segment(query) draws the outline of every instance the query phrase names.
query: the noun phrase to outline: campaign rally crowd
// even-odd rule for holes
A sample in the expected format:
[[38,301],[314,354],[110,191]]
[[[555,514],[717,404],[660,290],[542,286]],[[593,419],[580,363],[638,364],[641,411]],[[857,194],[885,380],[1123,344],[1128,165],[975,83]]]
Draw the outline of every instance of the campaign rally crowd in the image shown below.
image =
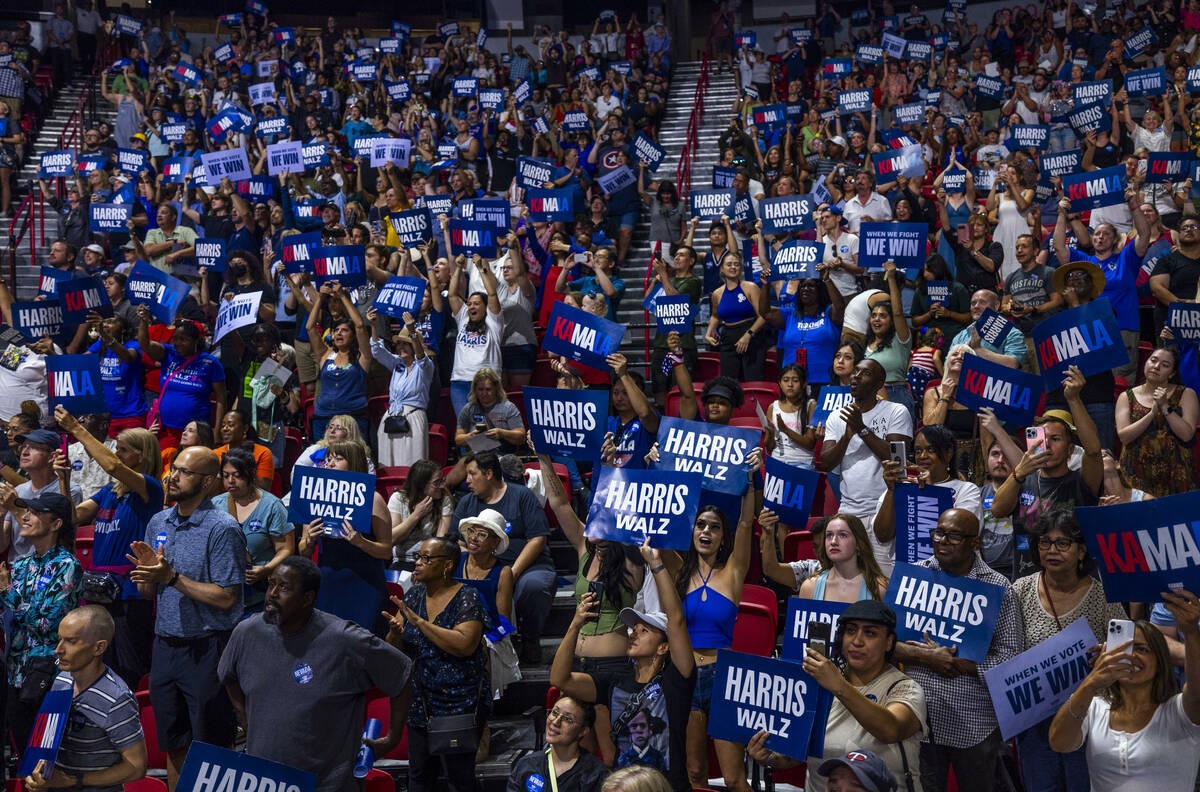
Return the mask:
[[[198,33],[155,11],[104,11],[78,0],[44,23],[36,47],[28,22],[0,38],[0,208],[10,218],[13,173],[35,157],[53,243],[39,273],[36,299],[0,282],[0,517],[0,598],[6,627],[5,771],[29,789],[114,790],[162,767],[171,792],[217,784],[187,751],[229,749],[312,774],[320,792],[357,790],[373,758],[406,758],[407,790],[475,790],[493,737],[488,718],[516,682],[549,678],[544,726],[511,767],[508,790],[683,792],[719,778],[733,792],[770,779],[810,790],[1193,790],[1200,761],[1200,495],[1197,491],[1200,364],[1200,2],[1061,0],[993,10],[819,4],[817,15],[754,28],[725,0],[711,12],[702,79],[737,83],[715,165],[676,184],[659,137],[677,46],[663,20],[602,11],[588,30],[515,32],[450,21],[423,32],[400,20],[371,37],[331,16],[321,29],[282,26],[259,0]],[[48,64],[56,83],[93,70],[116,119],[86,126],[76,147],[35,155],[20,120],[48,99],[35,77]],[[618,309],[642,298],[647,325],[618,323]],[[573,603],[569,626],[552,628],[556,600]]]

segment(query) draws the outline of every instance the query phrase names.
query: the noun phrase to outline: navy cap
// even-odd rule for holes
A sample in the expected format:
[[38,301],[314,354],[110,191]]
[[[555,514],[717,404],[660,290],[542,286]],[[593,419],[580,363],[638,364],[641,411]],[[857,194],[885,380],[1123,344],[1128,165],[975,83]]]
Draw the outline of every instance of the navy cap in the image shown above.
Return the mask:
[[862,621],[882,624],[892,631],[896,628],[897,619],[893,609],[881,601],[866,599],[850,604],[839,618],[839,624],[846,621]]
[[16,499],[14,504],[18,507],[37,512],[49,513],[62,520],[64,525],[73,525],[74,507],[70,499],[58,492],[44,492],[35,497],[26,499]]
[[19,435],[15,438],[18,443],[30,442],[49,446],[53,448],[58,446],[61,440],[59,435],[55,432],[48,429],[39,428],[31,431],[25,434]]
[[896,792],[897,784],[886,764],[880,757],[869,751],[850,750],[844,757],[827,760],[821,764],[818,770],[819,775],[827,778],[839,766],[847,767],[853,773],[860,784],[869,792]]

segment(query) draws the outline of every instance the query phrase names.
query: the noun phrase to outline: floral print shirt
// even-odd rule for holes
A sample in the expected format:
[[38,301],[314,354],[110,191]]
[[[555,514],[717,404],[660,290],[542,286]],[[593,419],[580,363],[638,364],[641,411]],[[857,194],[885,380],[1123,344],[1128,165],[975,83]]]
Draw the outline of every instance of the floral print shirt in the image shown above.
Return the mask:
[[53,657],[58,640],[58,626],[65,614],[80,605],[80,589],[83,571],[77,559],[63,548],[56,546],[42,556],[30,555],[15,562],[12,568],[10,585],[3,593],[0,602],[12,613],[12,632],[8,655],[8,683],[18,688],[24,682],[28,660],[39,657]]
[[[403,636],[404,651],[414,663],[413,680],[413,698],[408,717],[410,725],[425,728],[429,713],[435,716],[473,713],[482,705],[490,705],[490,697],[480,697],[483,690],[490,690],[490,678],[486,671],[487,651],[482,638],[473,653],[465,657],[454,656],[442,650],[417,628],[410,623],[405,625]],[[433,621],[436,626],[449,629],[468,621],[486,622],[486,609],[477,590],[471,586],[463,584]],[[428,618],[425,584],[415,584],[404,596],[407,607],[423,618]]]

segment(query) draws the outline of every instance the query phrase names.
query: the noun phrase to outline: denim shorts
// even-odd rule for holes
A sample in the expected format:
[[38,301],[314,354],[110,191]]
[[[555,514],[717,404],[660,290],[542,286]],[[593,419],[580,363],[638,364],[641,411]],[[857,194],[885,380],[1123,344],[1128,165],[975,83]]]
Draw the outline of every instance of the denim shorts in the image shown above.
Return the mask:
[[501,346],[502,365],[504,371],[510,373],[525,374],[533,371],[537,356],[537,347],[529,344]]
[[619,215],[617,224],[619,228],[632,230],[636,225],[640,212],[640,208],[636,207],[631,210]]
[[710,708],[715,677],[716,663],[697,666],[697,676],[691,704],[691,711],[709,712]]

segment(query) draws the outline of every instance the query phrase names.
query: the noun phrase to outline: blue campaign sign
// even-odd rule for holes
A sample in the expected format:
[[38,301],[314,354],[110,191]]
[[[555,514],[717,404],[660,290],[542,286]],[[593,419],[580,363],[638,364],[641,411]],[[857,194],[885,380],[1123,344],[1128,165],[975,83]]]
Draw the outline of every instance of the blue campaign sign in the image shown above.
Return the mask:
[[343,520],[349,520],[355,531],[371,536],[372,509],[376,475],[316,467],[300,466],[295,469],[288,515],[289,522],[304,524],[322,518],[327,535],[340,536]]
[[765,462],[763,489],[763,507],[770,509],[778,516],[784,525],[802,529],[806,527],[814,496],[820,481],[820,473],[811,469],[789,464],[767,455]]
[[[151,313],[159,323],[172,324],[181,304],[188,294],[190,289],[189,284],[157,269],[143,261],[138,260],[129,273],[125,289],[127,298],[132,305],[147,305]],[[224,240],[214,240],[223,244]]]
[[321,231],[289,235],[281,239],[282,248],[281,257],[285,272],[290,274],[304,272],[312,273],[314,271],[313,262],[316,252],[321,246],[322,238]]
[[478,79],[473,77],[462,77],[453,79],[452,89],[454,97],[467,97],[472,96],[478,91]]
[[810,622],[828,623],[831,627],[831,636],[836,636],[839,619],[850,603],[824,600],[815,600],[793,596],[788,598],[786,617],[782,632],[783,636],[781,658],[802,662],[808,639],[808,630]]
[[89,230],[96,233],[111,232],[128,232],[126,224],[129,219],[132,208],[130,204],[114,204],[92,203],[89,207]]
[[818,278],[816,267],[822,261],[825,247],[824,243],[802,240],[788,240],[775,252],[771,261],[771,273],[769,281],[785,281],[796,279]]
[[1153,602],[1161,600],[1161,592],[1183,587],[1194,592],[1200,581],[1200,518],[1200,490],[1140,502],[1102,507],[1077,508],[1075,512],[1085,537],[1089,554],[1096,562],[1108,602]]
[[329,150],[329,144],[323,140],[303,144],[302,151],[305,169],[330,165]]
[[1002,347],[1005,338],[1015,327],[1012,322],[992,309],[987,308],[975,323],[975,328],[983,342],[998,349]]
[[160,175],[160,181],[164,183],[185,183],[194,166],[195,160],[191,155],[165,158]]
[[554,304],[549,320],[549,325],[543,339],[542,350],[560,355],[601,372],[611,371],[606,361],[607,356],[617,351],[625,333],[626,327],[559,301]]
[[415,317],[419,313],[428,285],[422,277],[393,276],[381,287],[372,306],[379,313],[399,319],[407,312]]
[[1078,212],[1097,209],[1106,206],[1117,205],[1125,202],[1126,176],[1126,168],[1123,163],[1112,167],[1063,176],[1062,181],[1063,194],[1070,201],[1072,212]]
[[412,91],[411,84],[406,80],[401,80],[396,82],[386,81],[384,85],[388,98],[393,101],[398,102],[408,101],[412,96]]
[[498,110],[504,105],[505,93],[502,89],[480,89],[478,96],[479,102],[484,109]]
[[977,96],[999,100],[1004,98],[1004,83],[1001,78],[988,76],[983,74],[976,75],[975,90]]
[[1046,150],[1048,146],[1050,129],[1048,125],[1019,124],[1011,127],[1008,148],[1013,150],[1020,149],[1027,149]]
[[40,155],[38,178],[70,177],[74,169],[74,150],[58,150],[45,152]]
[[1109,131],[1112,127],[1112,120],[1108,106],[1102,102],[1094,102],[1075,106],[1066,114],[1067,122],[1076,134],[1081,139],[1089,132]]
[[1005,592],[1002,586],[951,574],[919,565],[905,563],[897,560],[884,599],[895,610],[897,617],[897,636],[899,640],[923,642],[925,633],[938,645],[956,648],[956,656],[977,663],[983,661],[989,648]]
[[105,155],[86,155],[78,157],[76,168],[79,173],[85,175],[95,170],[102,169],[106,166],[108,159]]
[[763,233],[769,235],[787,233],[792,231],[811,230],[815,228],[813,214],[815,203],[811,195],[801,194],[759,200],[759,212],[763,225]]
[[70,272],[62,270],[46,265],[42,265],[40,269],[39,286],[39,294],[48,297],[57,298],[58,290],[58,284],[71,279],[72,275]]
[[752,49],[756,46],[756,31],[745,31],[735,35],[735,43],[737,47],[744,47]]
[[860,63],[868,65],[880,65],[883,61],[883,51],[882,47],[862,44],[857,47],[855,54],[855,59]]
[[908,40],[904,56],[907,60],[930,62],[933,50],[932,44],[926,41]]
[[968,409],[977,411],[983,407],[991,408],[1001,421],[1021,426],[1031,425],[1042,393],[1042,381],[1039,376],[987,360],[971,353],[964,358],[958,391],[955,398]]
[[1009,740],[1026,730],[1054,716],[1091,671],[1087,650],[1098,643],[1086,619],[1081,617],[1061,631],[1017,656],[983,672],[1003,739]]
[[787,121],[787,112],[786,107],[782,102],[753,108],[752,117],[752,124],[759,129],[767,128],[776,129],[783,128]]
[[642,131],[633,140],[632,152],[635,160],[646,163],[648,172],[655,173],[666,157],[666,150]]
[[118,152],[117,166],[119,171],[127,174],[134,175],[140,174],[146,167],[149,155],[149,151],[120,148]]
[[46,357],[46,365],[50,410],[61,404],[75,416],[108,411],[100,372],[99,357],[94,354],[75,354],[71,355],[52,355]]
[[142,31],[144,24],[142,20],[123,14],[117,14],[115,22],[115,27],[121,34],[129,36],[136,36]]
[[1167,326],[1173,331],[1175,341],[1181,345],[1190,346],[1200,345],[1200,304],[1175,302],[1168,306]]
[[1082,153],[1080,149],[1072,150],[1042,155],[1038,159],[1038,170],[1044,176],[1061,176],[1081,171],[1081,161]]
[[573,220],[575,212],[573,201],[574,189],[570,188],[552,189],[530,188],[526,196],[530,220],[540,222],[569,222]]
[[823,72],[825,79],[839,79],[849,74],[853,71],[853,59],[849,58],[826,58],[823,63]]
[[924,177],[925,167],[922,146],[918,144],[889,150],[871,155],[874,168],[878,181],[886,183],[895,180],[896,175],[902,175],[912,178]]
[[477,253],[485,257],[495,257],[497,249],[497,227],[491,222],[481,222],[454,218],[449,221],[449,232],[451,243],[451,251],[456,255],[461,254],[469,257]]
[[925,283],[927,297],[931,305],[938,304],[945,306],[948,304],[951,292],[951,286],[949,281],[944,281],[932,280]]
[[658,333],[683,332],[690,332],[693,324],[694,307],[688,295],[667,295],[659,294],[648,298],[652,300],[653,308],[651,312],[656,320]]
[[1164,94],[1168,85],[1166,71],[1164,67],[1154,67],[1146,69],[1134,70],[1126,72],[1123,77],[1124,81],[1124,87],[1128,96],[1132,98],[1137,97],[1160,95]]
[[200,790],[222,788],[285,792],[316,792],[316,776],[286,765],[196,741],[191,743],[178,782],[183,790]]
[[365,258],[365,249],[363,245],[340,245],[338,246],[321,246],[316,249],[312,258],[314,279],[318,287],[330,282],[337,281],[347,290],[366,285]]
[[813,412],[810,418],[810,424],[817,426],[824,426],[829,416],[854,400],[848,386],[838,386],[826,385],[820,389]]
[[54,769],[59,748],[70,714],[73,697],[73,691],[71,686],[46,692],[34,722],[27,749],[22,754],[18,772],[23,778],[31,775],[40,762],[45,762],[43,775],[48,778]]
[[287,116],[274,116],[260,119],[255,126],[255,133],[256,137],[265,139],[269,137],[286,134],[289,127]]
[[657,436],[660,459],[656,467],[660,470],[702,474],[706,490],[732,495],[742,495],[748,486],[747,461],[752,451],[759,445],[761,430],[742,427],[723,426],[671,417],[662,417]]
[[553,160],[529,157],[519,157],[517,164],[517,178],[519,186],[525,189],[543,188],[546,183],[552,181],[556,166]]
[[415,209],[392,213],[388,215],[388,220],[399,241],[405,246],[411,248],[432,240],[433,230],[431,217],[428,208],[417,208]]
[[[744,744],[758,731],[765,730],[771,734],[766,741],[767,748],[783,755],[800,759],[806,758],[814,722],[817,716],[820,686],[804,672],[801,663],[782,659],[766,658],[721,648],[718,655],[708,720],[708,734],[714,738]],[[763,695],[764,691],[771,691],[771,695]]]
[[1145,51],[1147,47],[1157,42],[1158,38],[1153,27],[1148,26],[1144,26],[1128,36],[1124,39],[1124,60],[1130,60],[1135,59]]
[[585,112],[580,110],[565,112],[561,124],[563,129],[569,132],[577,132],[588,131],[592,128],[590,120]]
[[27,338],[35,340],[44,337],[56,337],[63,329],[62,307],[59,303],[48,300],[40,301],[16,301],[11,304],[12,320],[12,327]]
[[893,107],[893,115],[894,123],[901,126],[920,124],[924,122],[926,106],[923,102],[918,101]]
[[725,216],[732,216],[732,207],[736,197],[735,191],[731,189],[724,189],[720,190],[692,190],[687,197],[691,207],[691,216],[703,220],[710,220]]
[[1049,390],[1060,388],[1068,366],[1075,364],[1085,376],[1114,368],[1129,361],[1111,304],[1107,298],[1101,297],[1084,304],[1048,317],[1034,327],[1033,336],[1045,387]]
[[1147,183],[1156,183],[1182,181],[1187,179],[1194,156],[1191,152],[1150,152],[1145,175]]
[[837,109],[838,115],[846,115],[869,112],[872,106],[872,92],[868,89],[855,89],[837,92]]
[[713,189],[723,189],[731,187],[738,172],[737,168],[727,166],[713,165],[712,185]]
[[75,327],[86,323],[88,315],[93,312],[110,318],[113,314],[113,308],[103,283],[99,277],[65,279],[57,285],[58,298],[63,308],[63,316],[65,327]]
[[942,186],[948,194],[961,194],[965,192],[967,171],[957,167],[947,170],[942,177]]
[[900,483],[894,486],[895,560],[914,563],[930,557],[933,552],[931,534],[943,512],[953,506],[955,490],[939,486],[921,486],[910,483]]
[[922,223],[863,222],[860,226],[860,249],[859,266],[872,271],[882,270],[884,262],[892,259],[899,269],[919,269],[924,266],[928,235],[928,226]]
[[698,474],[659,470],[601,467],[594,481],[594,495],[588,515],[585,534],[589,539],[614,541],[641,547],[648,535],[652,547],[685,551],[691,547],[695,518],[699,507],[702,479]]
[[1113,92],[1113,82],[1110,78],[1105,80],[1083,82],[1072,84],[1072,101],[1075,106],[1085,105],[1095,103],[1100,103],[1106,106],[1111,103]]
[[[237,192],[251,204],[260,203],[266,203],[274,199],[277,182],[276,177],[255,175],[246,180],[238,181],[236,185]],[[281,146],[295,146],[292,158],[283,160],[282,168],[285,173],[289,172],[300,173],[303,168],[298,144],[290,143],[275,144]],[[271,160],[272,166],[279,164],[269,149],[268,156]]]
[[248,180],[252,175],[245,150],[240,148],[228,150],[222,150],[202,153],[201,157],[207,178],[214,184],[219,183],[221,179],[227,178],[234,182]]
[[523,387],[524,405],[534,445],[538,452],[581,461],[595,461],[599,459],[607,427],[608,396],[604,391],[529,387]]

